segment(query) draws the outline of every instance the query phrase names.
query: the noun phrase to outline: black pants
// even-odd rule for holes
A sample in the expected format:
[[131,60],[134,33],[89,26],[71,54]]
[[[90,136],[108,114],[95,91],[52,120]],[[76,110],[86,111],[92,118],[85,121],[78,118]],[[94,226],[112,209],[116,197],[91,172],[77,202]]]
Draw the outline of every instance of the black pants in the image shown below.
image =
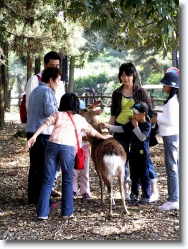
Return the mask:
[[150,199],[150,185],[149,166],[151,160],[149,154],[138,154],[130,153],[129,157],[130,173],[130,177],[132,181],[132,184],[131,191],[134,195],[139,196],[139,191],[140,185],[141,183],[143,197]]
[[[29,152],[30,156],[30,166],[28,180],[28,204],[37,204],[38,202],[39,197],[43,179],[44,171],[44,154],[47,143],[49,139],[50,135],[46,135],[40,134],[37,138],[35,144],[31,147]],[[27,139],[29,140],[33,135],[33,133],[27,133]]]

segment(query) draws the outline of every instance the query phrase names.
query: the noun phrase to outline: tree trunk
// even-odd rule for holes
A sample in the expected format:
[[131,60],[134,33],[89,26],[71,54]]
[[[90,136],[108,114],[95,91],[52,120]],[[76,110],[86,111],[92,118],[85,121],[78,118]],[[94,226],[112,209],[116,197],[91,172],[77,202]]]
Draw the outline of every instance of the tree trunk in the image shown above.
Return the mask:
[[5,109],[6,111],[6,109],[10,109],[10,102],[9,93],[8,82],[9,84],[8,80],[9,76],[8,78],[8,43],[4,43],[3,48],[4,53],[6,60],[4,67],[4,93]]
[[180,68],[179,67],[179,63],[177,53],[177,51],[172,50],[172,67]]
[[29,50],[30,42],[29,38],[28,40],[28,44],[27,57],[27,81],[28,81],[32,74],[32,61]]
[[4,93],[4,78],[5,72],[4,74],[5,67],[4,65],[0,65],[0,128],[4,128],[5,126],[4,116],[5,112],[5,108]]
[[137,83],[141,88],[142,84],[141,81],[141,77],[139,73],[137,79]]
[[25,92],[24,91],[23,81],[21,77],[21,74],[18,74],[17,77],[18,89],[19,95]]
[[74,82],[74,74],[75,60],[75,56],[71,56],[70,59],[69,74],[69,79],[68,90],[69,92],[73,92]]
[[35,59],[35,74],[38,74],[39,73],[41,69],[40,70],[41,66],[41,61],[40,57],[36,58]]

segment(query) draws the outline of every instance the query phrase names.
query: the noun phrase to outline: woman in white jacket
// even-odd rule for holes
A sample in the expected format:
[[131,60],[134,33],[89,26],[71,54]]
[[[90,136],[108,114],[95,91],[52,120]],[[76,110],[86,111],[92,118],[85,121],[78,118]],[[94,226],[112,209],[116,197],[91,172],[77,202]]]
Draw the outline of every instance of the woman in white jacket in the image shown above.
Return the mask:
[[164,103],[164,108],[161,116],[151,118],[151,122],[154,123],[159,122],[159,134],[163,139],[164,149],[164,153],[166,169],[167,178],[168,196],[168,201],[158,208],[163,211],[167,211],[173,209],[179,209],[179,74],[173,71],[168,72],[168,69],[160,83],[163,84],[163,88],[165,92],[169,94],[168,99]]

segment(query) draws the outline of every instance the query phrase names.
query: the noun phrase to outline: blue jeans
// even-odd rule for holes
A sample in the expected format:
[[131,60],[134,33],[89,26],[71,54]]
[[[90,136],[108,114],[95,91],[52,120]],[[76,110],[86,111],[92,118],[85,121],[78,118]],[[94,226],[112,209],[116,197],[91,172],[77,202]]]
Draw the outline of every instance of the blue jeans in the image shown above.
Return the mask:
[[150,157],[149,162],[149,174],[151,182],[152,183],[157,182],[157,177],[154,166]]
[[179,135],[174,135],[170,136],[166,136],[162,137],[163,139],[164,149],[164,153],[166,169],[167,180],[168,194],[168,201],[174,202],[178,202],[179,200]]
[[139,196],[140,187],[140,183],[141,184],[143,196],[145,198],[150,198],[150,180],[149,171],[150,155],[148,154],[138,154],[130,153],[129,161],[130,163],[130,173],[131,171],[130,177],[132,181],[131,192],[134,195]]
[[74,147],[65,145],[55,144],[57,143],[48,142],[45,152],[45,162],[44,177],[41,189],[39,200],[36,211],[38,217],[44,217],[48,216],[49,212],[50,212],[49,201],[52,188],[57,168],[58,168],[58,163],[60,160],[62,172],[62,191],[61,208],[61,212],[62,216],[67,216],[71,215],[74,211],[73,201],[72,194],[72,175],[74,164],[75,159],[74,152]]

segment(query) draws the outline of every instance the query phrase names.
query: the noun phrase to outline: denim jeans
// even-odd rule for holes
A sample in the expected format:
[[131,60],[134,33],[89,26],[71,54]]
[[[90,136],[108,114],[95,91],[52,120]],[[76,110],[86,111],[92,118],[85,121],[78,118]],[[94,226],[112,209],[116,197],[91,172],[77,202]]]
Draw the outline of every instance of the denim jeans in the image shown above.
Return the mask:
[[174,202],[178,202],[179,200],[179,135],[173,135],[169,136],[165,136],[161,138],[163,138],[164,149],[164,153],[166,169],[167,180],[168,194],[168,201]]
[[149,174],[151,182],[152,183],[157,182],[157,177],[154,166],[150,157],[149,162]]
[[140,186],[141,183],[143,197],[149,199],[150,197],[150,180],[149,171],[150,155],[148,154],[138,154],[130,153],[129,161],[130,165],[130,173],[131,171],[130,177],[132,181],[131,192],[134,195],[139,196]]
[[72,175],[74,164],[75,159],[74,152],[74,147],[65,145],[55,144],[57,143],[48,142],[47,146],[45,150],[45,162],[44,177],[41,189],[39,200],[36,211],[38,217],[44,217],[48,216],[50,211],[49,202],[51,192],[56,172],[58,165],[59,160],[61,164],[62,174],[62,189],[61,208],[61,212],[62,216],[67,216],[71,215],[74,211],[73,201],[72,194]]

